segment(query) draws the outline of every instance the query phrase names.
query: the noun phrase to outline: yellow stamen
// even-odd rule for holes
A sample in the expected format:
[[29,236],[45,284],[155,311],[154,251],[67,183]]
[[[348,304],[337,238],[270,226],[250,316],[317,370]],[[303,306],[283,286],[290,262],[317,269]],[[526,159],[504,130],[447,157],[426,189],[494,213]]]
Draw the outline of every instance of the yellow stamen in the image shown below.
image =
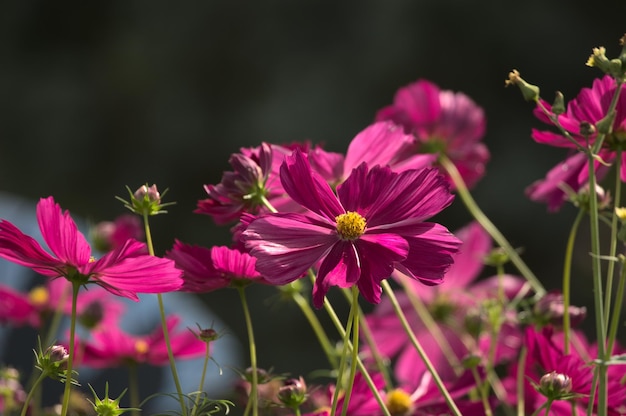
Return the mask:
[[337,224],[336,229],[341,238],[345,240],[354,240],[363,235],[366,227],[366,220],[359,214],[353,211],[349,211],[344,214],[338,215],[335,219]]
[[49,291],[45,287],[41,286],[37,286],[29,292],[28,296],[31,303],[37,306],[42,306],[47,304],[49,300]]
[[394,416],[401,416],[408,415],[413,409],[413,404],[410,395],[404,391],[400,389],[395,389],[387,394],[386,403],[387,408],[390,414]]

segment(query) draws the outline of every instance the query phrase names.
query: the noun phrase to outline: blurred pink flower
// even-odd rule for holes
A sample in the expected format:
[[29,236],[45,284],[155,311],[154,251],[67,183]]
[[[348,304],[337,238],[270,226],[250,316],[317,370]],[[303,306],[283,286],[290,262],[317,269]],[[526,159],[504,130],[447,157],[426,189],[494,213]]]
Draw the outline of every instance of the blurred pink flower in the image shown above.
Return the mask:
[[483,110],[467,95],[446,90],[441,90],[434,84],[425,80],[419,80],[397,90],[393,104],[382,109],[376,115],[376,121],[390,120],[404,127],[406,133],[410,133],[416,136],[410,149],[400,155],[402,159],[411,157],[417,153],[444,153],[456,166],[468,187],[472,187],[485,174],[485,165],[490,156],[487,147],[480,141],[484,135],[486,123]]

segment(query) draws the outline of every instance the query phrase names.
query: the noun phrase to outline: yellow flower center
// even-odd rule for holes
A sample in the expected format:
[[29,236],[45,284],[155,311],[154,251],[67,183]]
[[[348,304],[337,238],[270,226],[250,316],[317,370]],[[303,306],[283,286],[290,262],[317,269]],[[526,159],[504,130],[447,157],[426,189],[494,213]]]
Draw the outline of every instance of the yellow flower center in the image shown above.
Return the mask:
[[142,355],[147,353],[149,349],[149,347],[146,341],[142,340],[137,340],[135,343],[134,348],[135,346],[135,350],[138,354],[142,354]]
[[366,220],[359,214],[353,211],[349,211],[344,214],[338,215],[335,219],[337,224],[336,228],[338,233],[343,240],[354,240],[363,235],[366,225]]
[[29,292],[28,296],[31,303],[37,306],[42,306],[48,303],[49,299],[49,292],[45,287],[41,286],[37,286]]
[[404,391],[400,389],[395,389],[387,394],[386,402],[386,406],[392,416],[402,416],[406,415],[410,413],[412,409],[412,401],[409,394]]

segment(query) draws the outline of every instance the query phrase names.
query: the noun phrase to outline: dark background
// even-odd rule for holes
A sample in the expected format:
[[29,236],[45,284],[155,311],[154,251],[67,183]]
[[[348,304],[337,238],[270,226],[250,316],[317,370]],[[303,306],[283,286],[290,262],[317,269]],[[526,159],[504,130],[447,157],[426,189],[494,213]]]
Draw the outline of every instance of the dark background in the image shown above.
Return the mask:
[[[170,189],[167,199],[177,201],[168,214],[152,221],[157,251],[162,254],[177,239],[206,246],[230,243],[228,227],[217,228],[209,217],[193,214],[197,200],[205,197],[202,185],[218,182],[231,154],[242,147],[307,139],[343,153],[351,139],[372,121],[376,110],[390,103],[397,88],[422,77],[433,81],[443,89],[463,91],[485,109],[488,131],[484,139],[492,154],[485,177],[473,191],[478,203],[515,246],[523,248],[524,258],[549,289],[559,287],[565,241],[576,210],[568,206],[558,214],[548,214],[544,205],[528,201],[523,189],[564,157],[565,151],[536,145],[529,136],[531,127],[541,127],[516,89],[503,87],[509,70],[517,68],[528,81],[541,85],[543,96],[550,101],[558,88],[569,99],[601,73],[584,65],[593,47],[606,46],[610,57],[619,54],[618,40],[626,31],[626,1],[557,1],[535,0],[520,2],[442,0],[385,2],[368,0],[359,2],[303,1],[232,2],[204,0],[180,3],[157,1],[58,2],[38,1],[3,2],[0,22],[0,189],[34,200],[51,194],[66,210],[93,221],[111,219],[124,211],[114,195],[126,196],[125,184],[134,189],[146,182]],[[307,325],[293,305],[277,304],[273,288],[250,288],[261,365],[280,372],[307,373],[325,364]],[[243,318],[236,292],[227,290],[203,296],[207,303],[245,340]],[[591,305],[590,276],[586,243],[579,243],[574,271],[574,302]],[[459,201],[436,219],[453,230],[471,220]]]

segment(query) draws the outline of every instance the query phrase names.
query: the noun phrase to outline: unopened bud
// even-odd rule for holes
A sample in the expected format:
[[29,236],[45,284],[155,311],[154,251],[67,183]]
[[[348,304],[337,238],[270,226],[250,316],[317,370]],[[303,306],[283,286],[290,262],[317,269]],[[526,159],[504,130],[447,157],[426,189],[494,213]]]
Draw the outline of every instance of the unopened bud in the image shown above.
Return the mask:
[[592,53],[585,64],[590,67],[595,67],[599,69],[605,73],[609,73],[609,61],[605,54],[606,54],[606,50],[604,47],[592,48]]
[[[565,309],[563,301],[563,296],[559,293],[552,292],[547,294],[537,301],[533,309],[534,314],[540,325],[550,324],[557,327],[562,326]],[[584,320],[586,316],[586,308],[570,305],[568,308],[568,313],[571,325],[576,326]]]
[[551,110],[553,114],[558,115],[565,113],[566,110],[565,105],[564,98],[563,94],[559,91],[557,91],[555,95],[555,99],[552,105]]
[[277,395],[279,400],[287,407],[293,409],[299,408],[307,399],[307,387],[303,378],[299,377],[286,380],[283,385],[279,390]]
[[592,137],[596,132],[596,127],[592,124],[588,122],[584,121],[579,124],[579,131],[580,135],[586,138]]
[[519,72],[514,69],[511,73],[510,71],[508,78],[505,82],[505,86],[512,85],[516,85],[520,90],[523,96],[526,101],[531,101],[538,102],[540,97],[540,89],[536,86],[528,83],[523,79],[521,77]]
[[67,363],[69,356],[68,352],[64,346],[60,345],[53,345],[46,350],[46,354],[49,356],[51,363],[57,363],[59,368],[66,369]]
[[570,377],[564,374],[553,371],[542,376],[539,383],[539,391],[548,398],[555,400],[568,396],[572,388],[572,381]]

